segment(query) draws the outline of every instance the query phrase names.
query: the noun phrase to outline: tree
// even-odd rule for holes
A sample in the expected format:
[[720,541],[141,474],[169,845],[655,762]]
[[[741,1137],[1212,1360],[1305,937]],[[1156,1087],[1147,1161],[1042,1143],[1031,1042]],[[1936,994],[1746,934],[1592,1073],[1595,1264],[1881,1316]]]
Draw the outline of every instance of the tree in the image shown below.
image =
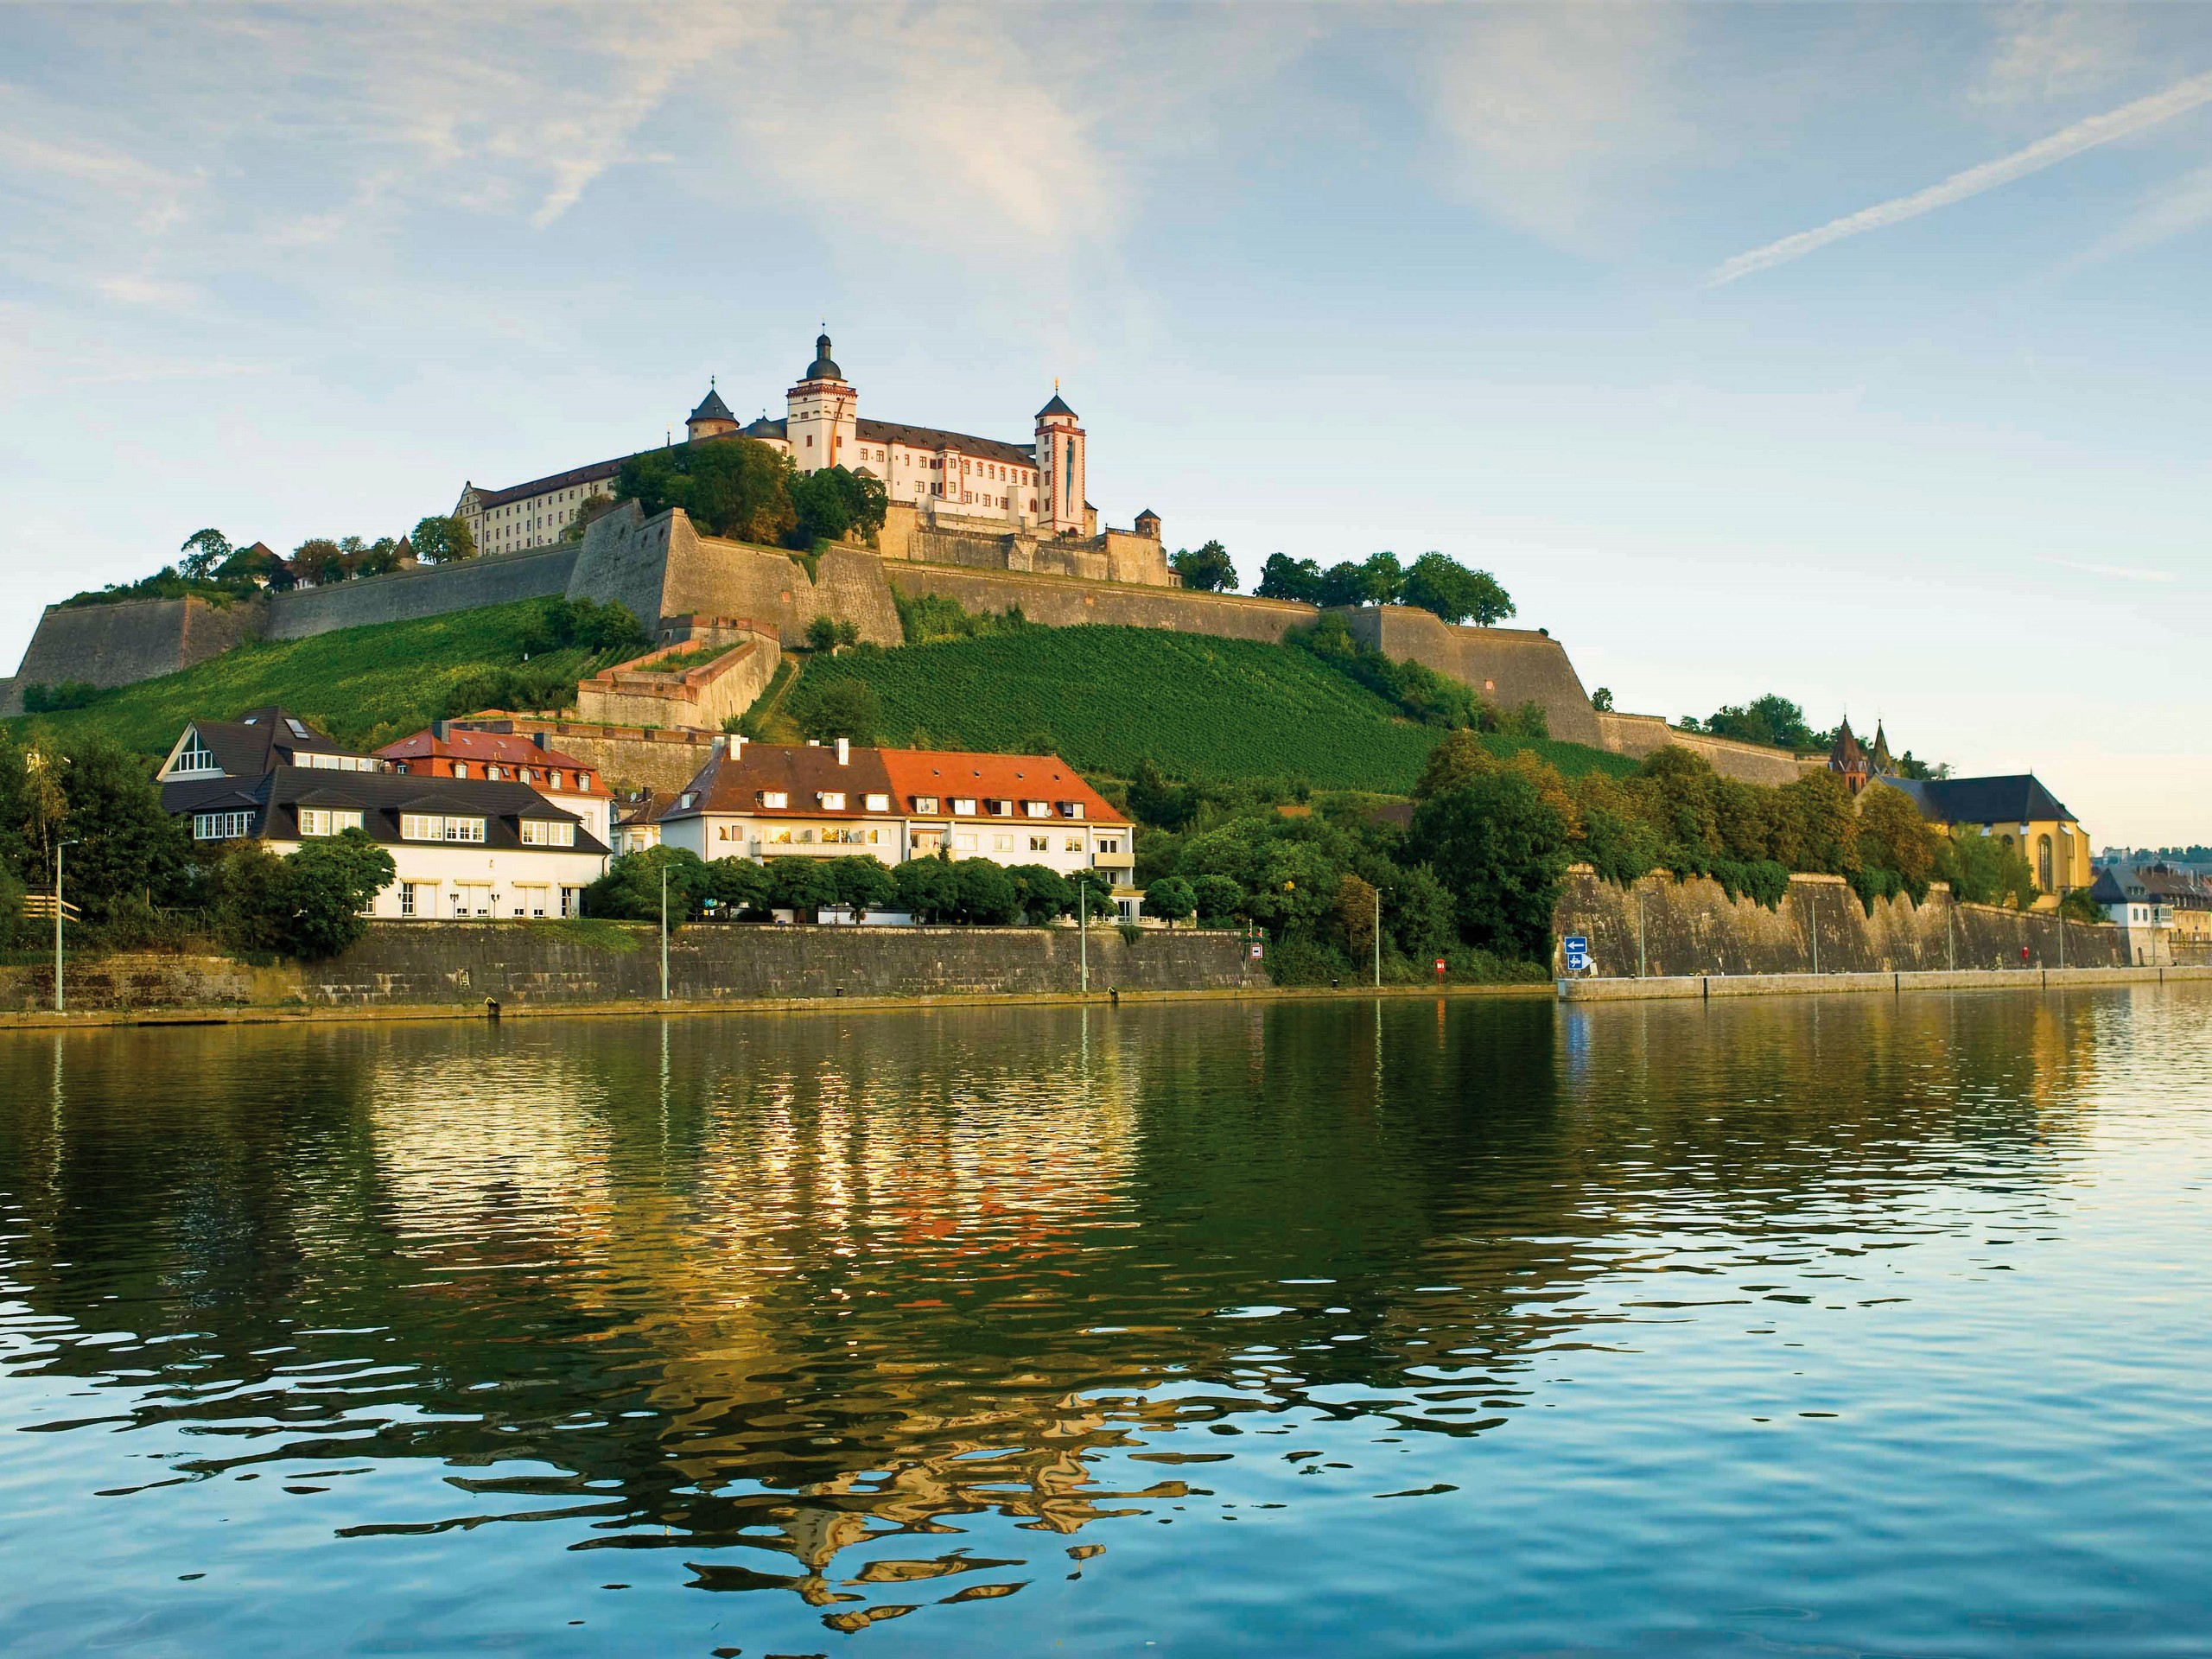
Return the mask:
[[1393,866],[1383,880],[1383,919],[1387,942],[1414,962],[1424,962],[1446,951],[1456,934],[1455,908],[1452,894],[1426,863],[1408,868]]
[[1861,861],[1895,873],[1916,899],[1924,893],[1936,861],[1938,836],[1904,791],[1872,782],[1858,797],[1858,842]]
[[953,866],[957,880],[958,910],[963,919],[976,925],[1004,925],[1017,920],[1020,914],[1020,898],[1014,880],[1007,870],[987,858],[963,859]]
[[1593,710],[1599,712],[1611,712],[1614,709],[1613,695],[1609,687],[1600,686],[1592,695],[1591,701]]
[[1067,913],[1088,923],[1095,924],[1103,918],[1110,921],[1117,912],[1113,899],[1114,882],[1111,872],[1096,868],[1084,868],[1068,878],[1071,897]]
[[1796,751],[1808,751],[1822,747],[1820,737],[1807,726],[1801,706],[1771,691],[1743,706],[1723,706],[1703,723],[1703,728],[1715,735]]
[[1516,613],[1516,607],[1505,591],[1487,571],[1470,569],[1437,551],[1429,551],[1417,558],[1402,583],[1402,598],[1406,604],[1431,611],[1447,623],[1459,624],[1471,620],[1485,627]]
[[280,861],[283,871],[276,890],[280,910],[288,912],[282,931],[289,954],[308,960],[334,957],[359,941],[368,927],[365,911],[397,876],[393,857],[360,829],[347,829],[333,838],[308,842]]
[[836,903],[836,894],[827,865],[835,861],[808,856],[785,856],[767,861],[771,902],[777,907],[792,909],[801,920],[810,920],[818,909]]
[[705,534],[769,546],[780,545],[795,534],[799,522],[791,492],[795,474],[790,461],[763,442],[748,438],[726,437],[641,453],[624,461],[615,475],[614,499],[636,500],[648,518],[675,506],[683,509],[696,527]]
[[836,620],[826,613],[821,613],[813,618],[807,626],[806,634],[809,648],[816,652],[827,652],[833,651],[837,642],[837,626]]
[[731,912],[761,911],[769,907],[770,879],[764,866],[747,858],[735,857],[711,861],[709,864],[709,880],[708,895],[715,900],[718,908]]
[[1548,955],[1551,919],[1568,861],[1565,825],[1526,777],[1502,772],[1471,782],[1420,804],[1414,816],[1411,841],[1430,854],[1433,872],[1455,895],[1462,935],[1470,943],[1527,960],[1541,961]]
[[1076,902],[1075,891],[1065,878],[1046,866],[1032,864],[1010,867],[1007,873],[1014,882],[1021,921],[1029,925],[1045,925],[1070,911]]
[[327,537],[315,537],[304,541],[296,547],[289,563],[296,580],[319,586],[344,580],[347,573],[345,552],[337,542]]
[[797,518],[791,543],[802,549],[821,541],[860,540],[874,546],[887,511],[888,493],[880,480],[853,473],[841,465],[793,476],[787,486]]
[[77,842],[67,851],[67,897],[79,911],[86,926],[119,944],[146,937],[154,921],[149,908],[186,900],[195,871],[187,827],[165,811],[145,764],[103,734],[74,734],[63,743],[35,734],[29,747],[0,748],[0,843],[30,886],[50,887],[54,843],[65,837]]
[[390,573],[397,568],[397,541],[389,537],[380,537],[365,549],[353,567],[352,573],[355,577],[365,577]]
[[561,541],[572,543],[582,541],[590,524],[613,510],[618,504],[612,495],[594,493],[587,495],[562,531]]
[[219,531],[210,527],[195,531],[181,544],[181,556],[177,568],[181,575],[188,581],[204,582],[211,579],[215,570],[229,558],[234,550],[232,544]]
[[880,717],[880,703],[874,690],[863,681],[841,678],[805,703],[798,720],[805,736],[824,741],[842,737],[860,745],[873,745]]
[[940,922],[956,918],[960,908],[957,867],[940,856],[925,856],[906,860],[893,868],[897,907],[925,922]]
[[417,521],[409,538],[414,556],[423,563],[433,565],[466,561],[477,557],[478,549],[466,520],[457,516],[431,515]]
[[1195,897],[1191,883],[1180,877],[1171,875],[1153,882],[1147,889],[1143,903],[1144,912],[1173,923],[1191,916],[1195,909]]
[[244,590],[260,584],[279,592],[290,587],[294,579],[289,563],[274,553],[261,550],[258,544],[234,550],[213,572],[214,582]]
[[1376,944],[1375,926],[1378,901],[1378,889],[1354,872],[1345,871],[1338,881],[1333,899],[1334,920],[1344,937],[1346,948],[1356,960],[1370,955]]
[[859,912],[887,909],[897,894],[897,884],[892,871],[874,855],[858,855],[823,861],[827,868],[833,902]]
[[1464,728],[1453,730],[1431,750],[1413,791],[1415,800],[1427,800],[1464,785],[1477,778],[1498,772],[1503,765],[1476,732]]
[[1197,876],[1191,883],[1196,915],[1201,926],[1221,927],[1233,924],[1243,909],[1245,897],[1243,888],[1232,877],[1211,874]]
[[1317,562],[1312,559],[1294,560],[1278,551],[1264,561],[1260,582],[1255,590],[1257,596],[1318,605],[1324,575]]
[[656,922],[660,918],[662,871],[666,870],[669,918],[672,926],[691,917],[714,889],[715,878],[709,866],[690,850],[658,845],[614,857],[604,875],[586,888],[582,899],[587,916]]
[[1185,588],[1198,591],[1235,591],[1238,586],[1238,578],[1230,556],[1219,540],[1209,540],[1194,552],[1180,549],[1168,558],[1169,566],[1181,579]]

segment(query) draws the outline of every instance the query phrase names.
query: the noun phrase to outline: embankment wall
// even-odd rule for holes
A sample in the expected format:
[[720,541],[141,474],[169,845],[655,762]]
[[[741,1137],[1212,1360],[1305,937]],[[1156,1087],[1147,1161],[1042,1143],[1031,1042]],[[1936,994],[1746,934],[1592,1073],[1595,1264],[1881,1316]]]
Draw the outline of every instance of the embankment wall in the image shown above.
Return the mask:
[[18,671],[0,704],[0,714],[21,714],[23,687],[79,680],[103,688],[128,684],[175,672],[223,652],[258,631],[265,613],[264,601],[242,601],[223,607],[196,598],[69,607],[48,607],[41,615]]
[[574,544],[514,554],[487,556],[453,565],[405,570],[272,597],[264,634],[272,639],[293,639],[345,628],[412,620],[564,593],[579,552]]
[[579,721],[642,728],[675,728],[719,732],[726,720],[745,712],[767,687],[782,659],[777,638],[770,634],[749,634],[721,657],[688,670],[658,672],[656,662],[694,648],[683,640],[608,670],[579,684],[576,710]]
[[1017,606],[1029,620],[1049,626],[1117,625],[1278,642],[1290,628],[1310,625],[1319,613],[1303,604],[1139,585],[1111,585],[1039,573],[958,569],[933,565],[887,563],[881,568],[888,582],[904,594],[930,594],[953,599],[972,612],[1001,612]]
[[[219,957],[118,957],[68,967],[65,1001],[81,1010],[135,1007],[481,1006],[487,996],[508,1007],[658,999],[660,953],[654,929],[521,923],[376,923],[354,949],[329,962],[255,969]],[[1073,927],[1022,929],[776,927],[696,925],[677,932],[670,946],[671,999],[690,1002],[759,999],[1073,993],[1080,988],[1080,940]],[[1089,930],[1090,984],[1093,992],[1220,989],[1268,983],[1236,933],[1143,931],[1131,943],[1113,928]],[[51,1006],[52,969],[41,966],[0,969],[0,1007],[28,1010]],[[608,948],[610,934],[626,941],[630,949]]]
[[1824,974],[2019,968],[2044,967],[2114,967],[2125,964],[2119,931],[2108,925],[2063,924],[2051,912],[2030,913],[1951,901],[1948,888],[1938,883],[1918,906],[1904,896],[1876,902],[1871,915],[1840,877],[1795,874],[1779,907],[1770,911],[1749,898],[1732,899],[1718,883],[1702,877],[1679,882],[1665,874],[1649,875],[1630,887],[1617,887],[1580,865],[1573,870],[1554,914],[1554,932],[1587,937],[1599,977],[1637,976],[1640,918],[1646,976],[1799,974],[1815,971],[1814,929],[1818,929],[1818,969]]
[[675,791],[685,787],[711,757],[715,734],[703,730],[644,728],[602,724],[576,720],[498,713],[454,721],[455,725],[473,729],[531,735],[545,734],[550,745],[596,768],[610,786]]
[[1724,776],[1754,784],[1780,785],[1794,782],[1808,770],[1825,770],[1825,761],[1801,762],[1786,752],[1726,739],[1679,731],[1661,716],[1605,712],[1595,714],[1601,746],[1614,753],[1641,759],[1667,747],[1681,747],[1704,757]]

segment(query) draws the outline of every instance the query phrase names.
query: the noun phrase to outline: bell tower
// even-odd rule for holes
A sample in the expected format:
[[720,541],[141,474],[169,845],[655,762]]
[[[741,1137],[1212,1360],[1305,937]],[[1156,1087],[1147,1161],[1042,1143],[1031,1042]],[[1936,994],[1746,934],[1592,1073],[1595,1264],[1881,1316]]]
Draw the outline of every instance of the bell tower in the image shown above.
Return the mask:
[[800,382],[787,391],[786,437],[797,470],[804,474],[837,465],[853,466],[857,454],[857,394],[830,355],[831,341],[826,332],[817,337],[816,354]]
[[1057,381],[1053,397],[1037,415],[1035,439],[1041,490],[1039,518],[1043,525],[1056,535],[1083,534],[1086,527],[1085,434],[1075,412],[1059,395]]

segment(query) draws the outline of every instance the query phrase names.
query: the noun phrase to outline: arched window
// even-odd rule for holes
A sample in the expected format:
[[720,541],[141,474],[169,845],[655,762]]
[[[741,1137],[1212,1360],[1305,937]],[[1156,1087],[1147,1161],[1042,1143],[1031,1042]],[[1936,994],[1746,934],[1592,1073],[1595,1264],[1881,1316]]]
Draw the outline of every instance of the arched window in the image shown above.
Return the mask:
[[2037,868],[2038,885],[2046,891],[2054,891],[2053,869],[2053,848],[2051,836],[2045,835],[2037,838]]

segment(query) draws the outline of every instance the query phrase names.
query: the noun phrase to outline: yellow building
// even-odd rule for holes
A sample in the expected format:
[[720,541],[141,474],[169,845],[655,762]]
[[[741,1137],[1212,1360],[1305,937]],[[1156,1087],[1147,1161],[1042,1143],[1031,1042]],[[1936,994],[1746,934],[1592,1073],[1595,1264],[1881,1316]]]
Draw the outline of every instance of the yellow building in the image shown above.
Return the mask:
[[1978,778],[1920,780],[1891,778],[1883,780],[1913,798],[1924,817],[1955,839],[1975,835],[2000,840],[2024,855],[2039,892],[2056,896],[2094,882],[2089,840],[2073,815],[2032,773]]

